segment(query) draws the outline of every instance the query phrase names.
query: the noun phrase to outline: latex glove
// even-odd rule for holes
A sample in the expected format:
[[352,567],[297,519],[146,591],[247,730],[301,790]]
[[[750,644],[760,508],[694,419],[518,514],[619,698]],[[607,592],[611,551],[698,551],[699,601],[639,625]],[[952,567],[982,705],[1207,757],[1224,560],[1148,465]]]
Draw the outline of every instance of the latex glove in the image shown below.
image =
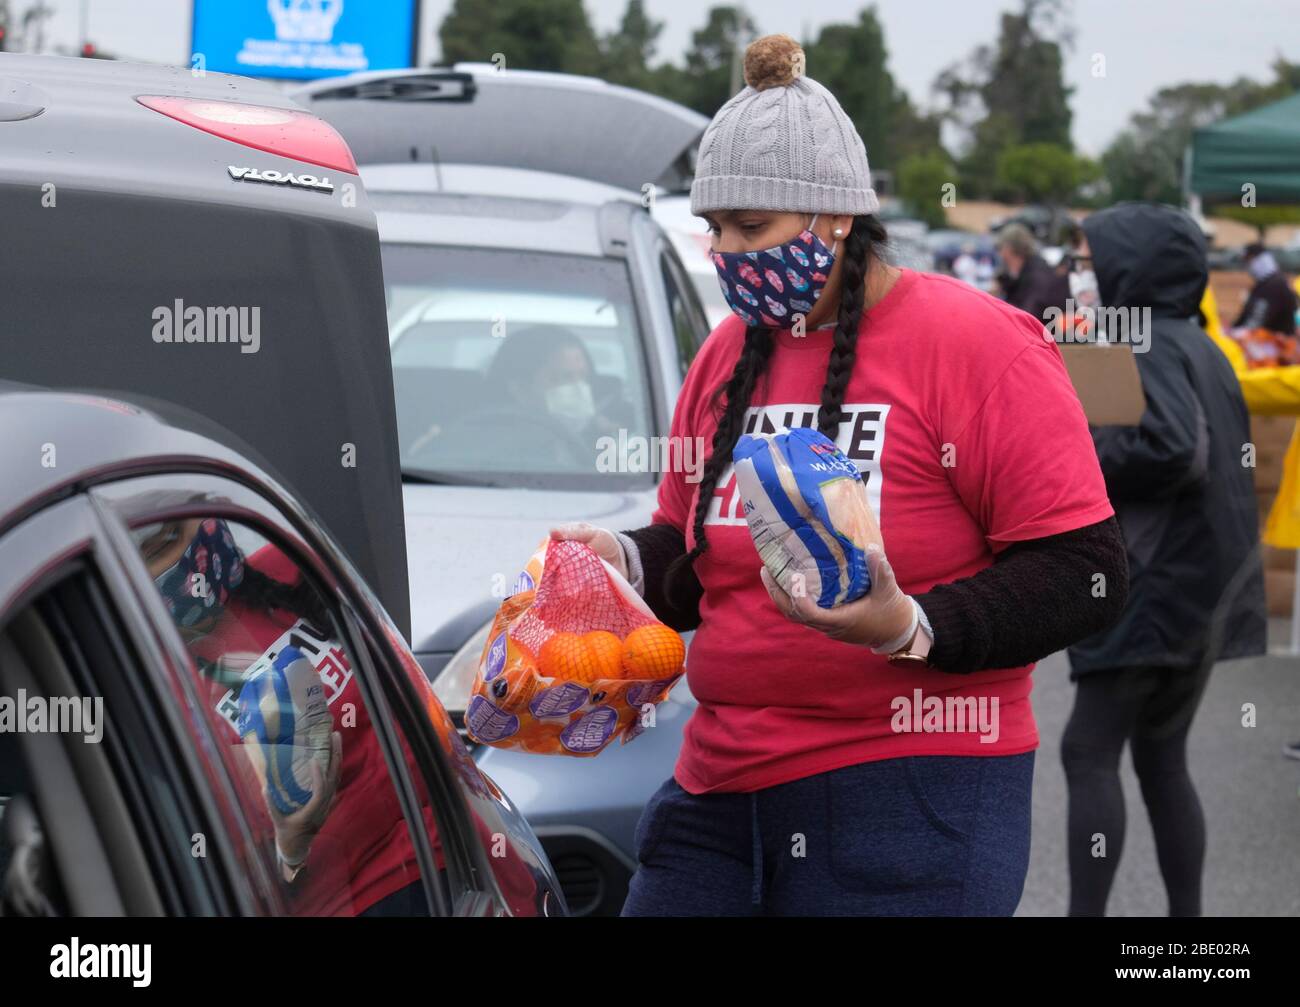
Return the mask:
[[626,581],[631,579],[626,556],[622,545],[613,532],[586,522],[571,522],[552,528],[549,536],[555,540],[571,540],[585,543],[604,560],[610,564]]
[[870,546],[866,551],[866,560],[872,583],[870,593],[848,604],[822,609],[811,596],[791,597],[775,581],[764,566],[759,573],[777,609],[790,620],[801,623],[836,640],[865,646],[877,650],[893,643],[892,651],[906,645],[917,616],[915,603],[898,586],[891,567],[882,550]]
[[324,824],[336,793],[341,771],[341,734],[336,731],[331,734],[331,750],[328,768],[322,769],[318,761],[312,760],[312,797],[303,807],[288,815],[280,814],[268,799],[267,805],[274,827],[278,846],[285,858],[297,862],[305,857],[316,834]]

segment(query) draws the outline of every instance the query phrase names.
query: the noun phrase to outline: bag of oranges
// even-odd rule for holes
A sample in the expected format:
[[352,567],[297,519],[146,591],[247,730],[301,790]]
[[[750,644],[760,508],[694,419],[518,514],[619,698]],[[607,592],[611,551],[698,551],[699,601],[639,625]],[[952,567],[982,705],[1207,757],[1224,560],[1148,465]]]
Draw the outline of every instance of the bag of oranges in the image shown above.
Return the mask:
[[588,756],[598,754],[618,735],[625,744],[644,730],[647,707],[663,701],[682,673],[686,647],[679,634],[656,619],[628,582],[583,542],[548,540],[539,546],[498,611],[488,635],[465,716],[466,729],[473,740],[495,747],[545,754]]

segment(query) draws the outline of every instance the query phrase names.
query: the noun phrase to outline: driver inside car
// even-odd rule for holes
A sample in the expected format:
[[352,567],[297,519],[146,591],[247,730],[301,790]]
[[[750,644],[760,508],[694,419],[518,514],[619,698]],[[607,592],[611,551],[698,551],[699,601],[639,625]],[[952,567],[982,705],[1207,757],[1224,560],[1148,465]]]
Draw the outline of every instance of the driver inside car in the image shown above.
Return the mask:
[[[156,523],[136,529],[132,534],[199,671],[198,685],[216,729],[228,739],[227,764],[239,790],[243,809],[275,872],[285,906],[294,915],[428,915],[428,910],[411,837],[346,649],[335,639],[334,623],[321,595],[282,551],[268,542],[246,558],[226,520],[193,518]],[[287,650],[292,658],[308,658],[328,706],[328,739],[309,762],[309,773],[288,784],[301,801],[287,805],[281,791],[274,790],[271,766],[285,776],[288,745],[257,746],[258,735],[246,733],[267,707],[244,694],[256,671],[276,667]],[[297,695],[288,695],[281,681],[271,695],[271,712],[280,718],[304,716]],[[441,873],[445,866],[428,801],[422,810]]]
[[487,374],[489,388],[503,388],[510,400],[553,421],[572,435],[584,441],[605,434],[614,434],[629,422],[628,407],[617,387],[610,388],[611,380],[597,374],[588,350],[582,339],[563,327],[552,325],[534,325],[511,333],[502,342],[492,359]]

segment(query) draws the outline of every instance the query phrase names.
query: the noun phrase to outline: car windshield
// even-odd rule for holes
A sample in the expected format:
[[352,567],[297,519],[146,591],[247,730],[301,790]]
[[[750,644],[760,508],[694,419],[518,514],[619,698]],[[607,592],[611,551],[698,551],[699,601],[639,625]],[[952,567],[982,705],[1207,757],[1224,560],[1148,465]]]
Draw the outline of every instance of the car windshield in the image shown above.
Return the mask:
[[629,489],[654,484],[646,470],[628,472],[629,444],[645,443],[652,429],[651,399],[640,333],[626,267],[619,261],[511,250],[386,244],[382,250],[402,467],[410,481],[568,489]]

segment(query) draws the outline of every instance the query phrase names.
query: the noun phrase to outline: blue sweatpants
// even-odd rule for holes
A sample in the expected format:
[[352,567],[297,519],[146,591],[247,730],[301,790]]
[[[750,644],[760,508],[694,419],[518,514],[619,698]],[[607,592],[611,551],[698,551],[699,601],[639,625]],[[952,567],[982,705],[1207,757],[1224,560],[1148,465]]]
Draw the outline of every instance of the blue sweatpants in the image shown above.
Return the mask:
[[1034,753],[1007,756],[912,756],[857,764],[750,793],[689,794],[671,778],[649,799],[635,835],[638,863],[623,910],[624,916],[865,915],[898,916],[1011,916],[1020,899],[1028,866]]

